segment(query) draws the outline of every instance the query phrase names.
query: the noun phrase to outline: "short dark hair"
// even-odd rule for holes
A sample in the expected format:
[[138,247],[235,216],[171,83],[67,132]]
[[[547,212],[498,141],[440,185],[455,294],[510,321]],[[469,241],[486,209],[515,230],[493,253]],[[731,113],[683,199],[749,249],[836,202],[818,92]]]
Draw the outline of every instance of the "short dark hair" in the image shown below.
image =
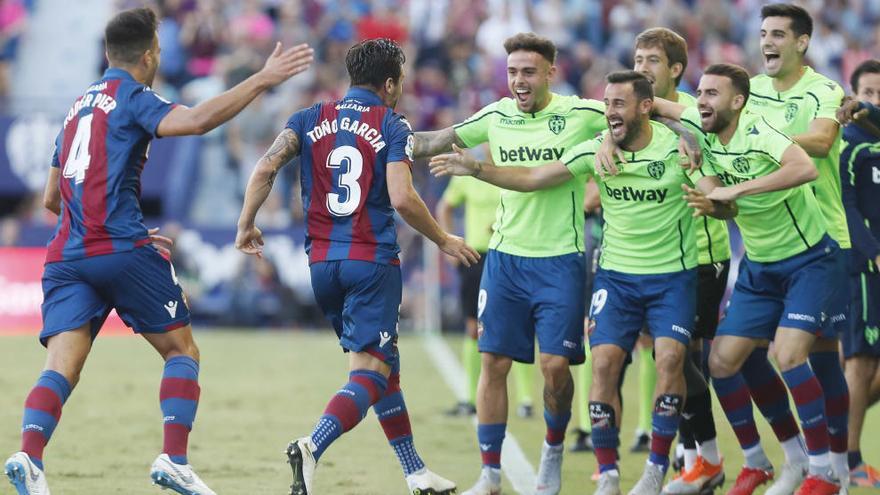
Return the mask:
[[664,51],[668,59],[669,68],[676,63],[680,63],[682,66],[681,74],[675,79],[675,84],[678,85],[683,77],[688,61],[688,49],[686,40],[677,33],[669,29],[661,27],[647,29],[639,34],[636,39],[635,48],[642,48],[659,47]]
[[112,18],[107,24],[105,30],[105,36],[106,52],[111,63],[130,65],[136,64],[142,55],[151,48],[159,23],[156,13],[151,8],[137,8],[123,11]]
[[790,19],[791,23],[791,28],[796,36],[806,35],[811,36],[813,29],[813,20],[809,13],[803,8],[796,5],[784,3],[777,3],[763,6],[761,10],[761,16],[762,20],[768,17],[786,17]]
[[368,85],[375,88],[381,88],[389,77],[398,83],[402,74],[402,67],[406,60],[404,52],[395,41],[385,38],[365,40],[352,46],[347,52],[345,62],[352,86]]
[[859,64],[852,74],[850,79],[850,83],[853,93],[858,93],[858,85],[860,77],[864,74],[880,73],[880,60],[874,59],[870,59]]
[[635,94],[640,101],[644,99],[649,99],[653,100],[654,96],[652,85],[650,81],[645,75],[635,71],[629,70],[610,72],[606,77],[607,83],[612,84],[631,83]]
[[750,94],[750,77],[747,71],[742,67],[734,64],[724,63],[709,65],[704,71],[704,75],[714,75],[726,77],[731,81],[733,87],[737,93],[742,94],[747,102]]
[[504,43],[504,47],[508,55],[516,51],[522,50],[535,52],[539,54],[553,65],[557,54],[557,49],[554,43],[550,39],[539,36],[534,33],[530,32],[528,33],[519,33],[506,39]]

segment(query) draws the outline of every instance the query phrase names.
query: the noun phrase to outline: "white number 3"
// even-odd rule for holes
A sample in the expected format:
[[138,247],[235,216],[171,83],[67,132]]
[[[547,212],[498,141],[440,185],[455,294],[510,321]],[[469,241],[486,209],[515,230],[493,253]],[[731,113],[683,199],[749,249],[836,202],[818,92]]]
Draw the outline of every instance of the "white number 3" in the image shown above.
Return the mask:
[[357,181],[363,172],[363,158],[359,150],[352,146],[345,145],[333,150],[327,159],[326,167],[333,169],[343,167],[347,164],[347,169],[338,175],[337,187],[345,192],[344,201],[340,200],[343,195],[336,192],[328,192],[326,203],[329,212],[335,216],[348,216],[355,212],[360,202],[361,196],[361,188]]
[[92,114],[89,114],[80,118],[77,124],[76,134],[74,136],[68,156],[63,169],[63,177],[68,179],[74,178],[77,185],[84,181],[87,169],[89,168],[90,161],[89,146],[91,134]]

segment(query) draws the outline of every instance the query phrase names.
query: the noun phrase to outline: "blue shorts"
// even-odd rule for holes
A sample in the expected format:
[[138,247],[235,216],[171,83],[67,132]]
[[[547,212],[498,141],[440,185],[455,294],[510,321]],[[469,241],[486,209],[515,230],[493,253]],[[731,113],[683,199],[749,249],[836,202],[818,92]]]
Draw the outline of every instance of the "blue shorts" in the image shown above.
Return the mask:
[[842,337],[844,357],[849,358],[859,355],[880,358],[880,273],[876,272],[853,274],[850,279],[850,293],[851,299],[849,324]]
[[330,320],[344,350],[354,352],[366,352],[392,366],[396,363],[398,356],[397,344],[399,311],[402,295],[402,280],[400,266],[356,260],[337,260],[313,263],[310,267],[312,286],[316,299],[326,317]]
[[829,317],[833,292],[843,290],[835,285],[839,273],[837,269],[840,260],[838,244],[826,235],[814,246],[799,254],[779,261],[763,263],[749,260],[746,255],[741,261],[737,280],[728,306],[716,334],[773,340],[777,327],[797,328],[827,338],[833,338],[837,335]]
[[122,320],[137,333],[161,333],[185,326],[190,324],[190,313],[182,290],[177,281],[172,264],[158,253],[152,246],[148,245],[125,252],[90,257],[76,260],[55,262],[45,265],[42,283],[44,300],[42,305],[43,327],[39,337],[44,346],[48,338],[59,333],[76,329],[87,323],[91,324],[92,339],[96,336],[111,310],[115,309]]
[[629,274],[598,268],[590,308],[590,321],[589,338],[591,347],[604,344],[614,344],[628,352],[632,351],[641,330],[646,327],[654,339],[665,337],[674,339],[688,347],[695,328],[697,269],[661,274]]
[[541,353],[567,357],[573,365],[585,362],[584,343],[584,329],[586,264],[583,253],[574,253],[552,257],[521,257],[490,250],[485,257],[485,264],[480,286],[478,305],[478,347],[480,351],[506,356],[520,362],[533,363],[536,336]]

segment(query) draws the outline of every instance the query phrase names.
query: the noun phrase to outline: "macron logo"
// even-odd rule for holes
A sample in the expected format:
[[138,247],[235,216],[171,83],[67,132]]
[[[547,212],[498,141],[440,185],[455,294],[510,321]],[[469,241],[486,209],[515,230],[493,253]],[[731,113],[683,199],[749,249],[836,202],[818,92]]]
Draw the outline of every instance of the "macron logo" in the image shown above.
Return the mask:
[[391,337],[390,333],[386,331],[383,331],[379,333],[380,339],[380,347],[384,347],[391,339]]
[[482,443],[481,442],[480,447],[482,451],[489,451],[491,447],[491,444],[486,443]]
[[178,301],[169,301],[168,303],[164,305],[164,306],[166,310],[169,314],[171,318],[175,318],[178,305]]

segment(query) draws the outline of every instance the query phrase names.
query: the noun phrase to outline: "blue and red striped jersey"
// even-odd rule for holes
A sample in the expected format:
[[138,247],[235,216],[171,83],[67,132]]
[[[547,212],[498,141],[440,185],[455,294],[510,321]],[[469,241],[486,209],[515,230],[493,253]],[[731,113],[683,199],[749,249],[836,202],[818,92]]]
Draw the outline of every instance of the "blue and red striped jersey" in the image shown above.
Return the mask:
[[127,251],[150,242],[140,206],[140,179],[151,139],[155,137],[159,122],[175,106],[134,79],[127,71],[111,67],[104,74],[103,78],[91,85],[69,110],[55,144],[52,166],[61,168],[60,188],[62,203],[57,227],[48,245],[47,263]]
[[399,251],[393,210],[387,189],[386,165],[393,162],[412,163],[413,138],[410,125],[404,118],[385,105],[375,93],[361,88],[351,88],[340,101],[323,102],[293,114],[286,126],[297,134],[300,143],[302,199],[306,216],[306,249],[311,263],[332,260],[359,260],[385,264],[397,264]]

